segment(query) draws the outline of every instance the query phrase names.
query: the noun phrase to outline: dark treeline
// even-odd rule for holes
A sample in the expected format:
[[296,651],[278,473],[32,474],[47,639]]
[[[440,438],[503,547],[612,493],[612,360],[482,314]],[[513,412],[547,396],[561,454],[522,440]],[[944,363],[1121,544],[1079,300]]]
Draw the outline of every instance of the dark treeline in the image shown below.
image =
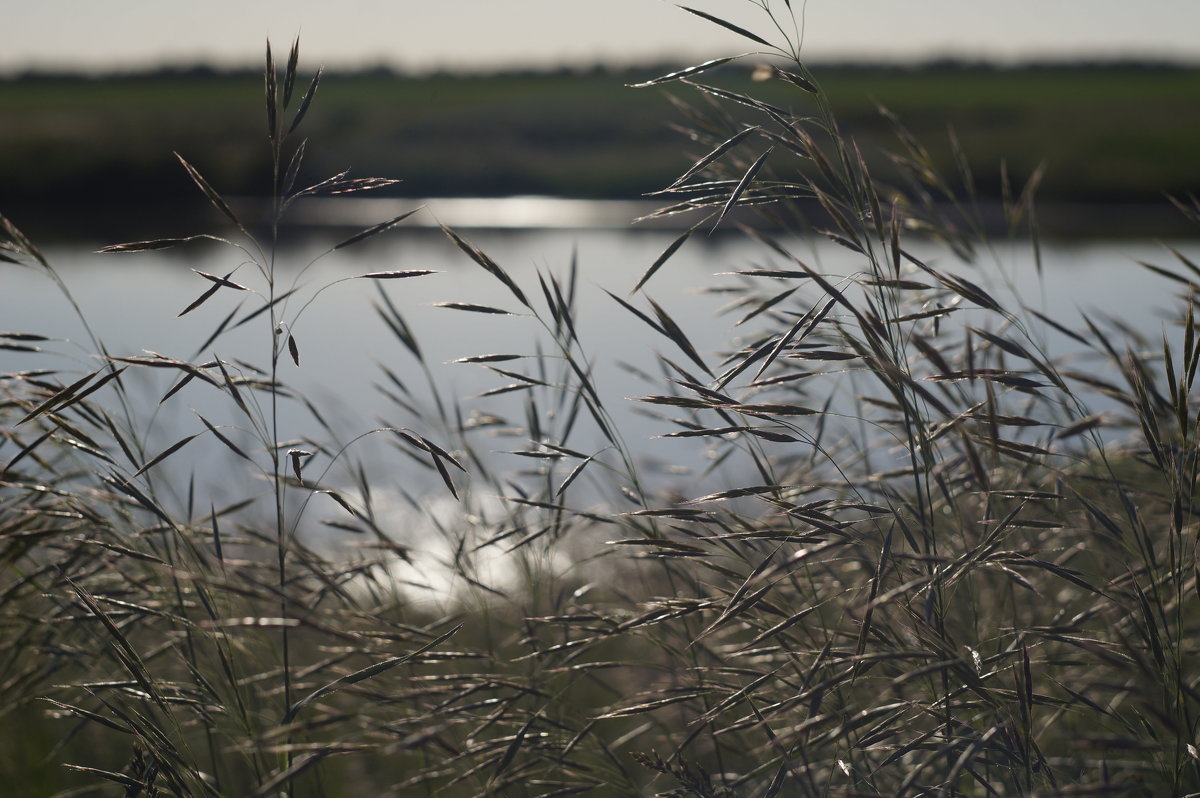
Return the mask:
[[[808,64],[814,71],[824,73],[888,74],[956,72],[999,73],[1018,71],[1023,72],[1183,72],[1200,68],[1200,62],[1150,57],[1101,57],[1078,59],[1027,59],[1015,61],[1001,61],[944,56],[911,61],[879,60],[818,60]],[[445,68],[423,71],[413,71],[387,64],[329,68],[326,73],[345,78],[386,78],[417,81],[454,79],[566,77],[571,76],[600,76],[625,77],[663,74],[691,65],[676,61],[664,61],[633,65],[617,65],[600,63],[536,67],[504,67],[495,69]],[[220,79],[257,78],[261,76],[261,65],[221,66],[205,63],[188,64],[165,64],[140,67],[90,70],[69,67],[57,68],[38,67],[0,73],[0,83],[73,82],[160,80],[198,81]],[[747,60],[741,68],[752,71],[754,65]]]

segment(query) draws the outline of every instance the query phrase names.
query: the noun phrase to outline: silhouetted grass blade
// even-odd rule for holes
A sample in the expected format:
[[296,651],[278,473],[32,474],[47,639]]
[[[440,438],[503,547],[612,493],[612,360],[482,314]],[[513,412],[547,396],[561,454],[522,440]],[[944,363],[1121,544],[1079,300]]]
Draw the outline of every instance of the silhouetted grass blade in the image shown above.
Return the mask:
[[672,242],[660,255],[646,272],[642,276],[634,287],[630,292],[631,295],[637,292],[688,239],[693,233],[695,228],[690,228]]
[[64,577],[65,581],[90,612],[101,622],[114,644],[114,650],[121,664],[135,681],[160,708],[166,708],[166,703],[155,681],[150,674],[128,638],[97,602],[94,597],[68,577]]
[[252,458],[220,431],[218,427],[212,424],[205,418],[201,415],[197,414],[201,421],[216,438],[236,455],[252,463],[254,462]]
[[798,287],[792,287],[756,304],[754,308],[735,322],[734,326],[739,327],[788,298],[798,290]]
[[355,517],[360,517],[359,512],[354,509],[345,498],[336,491],[326,489],[318,491],[318,493],[327,495],[332,499],[350,514]]
[[314,96],[320,81],[322,74],[322,68],[319,68],[314,76],[307,89],[299,107],[289,127],[288,132],[289,135],[297,129],[306,114]]
[[645,88],[679,80],[697,74],[701,73],[722,65],[741,56],[732,56],[714,59],[640,83],[627,85],[631,88]]
[[106,246],[96,251],[101,254],[160,250],[196,240],[206,239],[224,242],[225,240],[215,236],[204,234],[200,234],[177,238],[164,238]]
[[176,442],[146,463],[131,476],[136,477],[141,475],[179,450],[196,438],[201,433],[197,433],[186,437]]
[[231,221],[239,231],[249,236],[250,234],[223,198],[212,188],[201,174],[176,151],[175,156],[201,191],[217,209]]
[[301,449],[290,449],[286,453],[295,475],[297,481],[303,483],[302,469],[305,462],[315,454],[313,452]]
[[491,780],[493,781],[510,766],[521,746],[529,730],[535,721],[539,719],[539,715],[533,715],[521,728],[514,737],[512,741],[506,749],[498,762]]
[[214,283],[214,285],[208,289],[182,311],[178,314],[177,318],[189,313],[193,310],[199,307],[215,294],[221,287],[226,287],[241,291],[249,290],[247,287],[231,281],[228,279],[233,272],[229,273],[223,278],[193,269],[195,273]]
[[714,230],[719,227],[721,223],[742,197],[753,181],[757,174],[765,163],[772,150],[771,148],[760,155],[743,176],[727,200],[713,225]]
[[285,109],[289,106],[294,86],[299,56],[299,38],[297,37],[294,41],[290,52],[285,72],[283,102],[283,108]]
[[0,227],[4,232],[17,247],[21,251],[32,257],[44,268],[49,268],[49,263],[41,252],[28,237],[15,226],[8,217],[0,214]]
[[392,332],[413,355],[419,361],[423,361],[423,355],[418,342],[410,327],[400,314],[381,284],[378,283],[379,293],[383,301],[383,306],[375,305],[375,310]]
[[278,116],[278,78],[269,40],[266,45],[266,62],[264,72],[266,112],[267,117],[268,135],[269,140],[274,142],[279,135]]
[[786,70],[780,69],[776,69],[774,74],[790,83],[797,86],[807,92],[815,95],[820,93],[819,87],[814,83],[806,78],[796,73]]
[[392,279],[400,279],[423,276],[438,273],[436,270],[420,269],[421,270],[402,270],[375,272],[359,275],[360,278],[381,280]]
[[567,489],[582,473],[587,466],[594,460],[594,456],[589,456],[576,465],[560,484],[555,491],[555,496],[560,498]]
[[188,385],[195,379],[195,374],[188,373],[178,380],[163,396],[159,401],[160,406],[171,397]]
[[621,298],[604,288],[606,293],[628,311],[632,313],[661,335],[667,336],[668,334],[665,328],[660,324]]
[[303,139],[294,151],[287,167],[281,187],[281,191],[285,196],[291,193],[295,184],[305,153],[308,139]]
[[486,306],[469,303],[453,302],[439,302],[434,304],[435,307],[441,307],[458,310],[478,313],[504,315],[514,315],[508,311],[490,306]]
[[441,229],[457,247],[483,268],[502,282],[519,301],[532,311],[532,307],[522,291],[507,273],[493,260],[483,252],[463,239],[454,231],[442,224]]
[[740,93],[705,84],[693,82],[689,79],[683,79],[685,83],[706,94],[740,104],[752,109],[766,113],[772,120],[786,128],[790,128],[789,115],[787,111],[781,108]]
[[205,303],[209,299],[222,287],[218,284],[214,284],[204,291],[200,296],[181,311],[177,316],[177,318],[184,316]]
[[249,290],[247,287],[232,281],[228,278],[232,276],[233,272],[229,272],[223,278],[194,269],[192,270],[197,274],[214,283],[220,287],[226,287],[241,291]]
[[229,392],[235,403],[245,416],[249,418],[253,417],[240,392],[237,386],[237,382],[231,377],[226,367],[225,363],[218,359],[217,366],[221,373],[224,381],[224,386]]
[[652,299],[647,298],[653,309],[661,325],[661,331],[677,345],[690,360],[712,377],[711,372],[691,343],[684,332],[665,310]]
[[751,126],[743,129],[733,135],[697,161],[668,187],[664,192],[683,185],[691,178],[719,159],[723,155],[735,147],[751,134],[759,130],[759,126]]
[[705,19],[766,47],[774,49],[772,45],[766,40],[755,34],[741,27],[706,12],[684,6],[680,6],[683,10]]
[[455,363],[479,363],[502,362],[523,358],[523,355],[509,354],[497,354],[470,356],[456,359],[448,362]]
[[246,314],[228,329],[236,329],[271,311],[271,309],[277,307],[286,301],[300,289],[297,287],[276,295],[273,301],[267,303]]
[[[12,459],[11,458],[0,473],[0,478],[7,478],[17,464],[53,435],[55,431],[54,429],[49,429],[29,443],[23,446]],[[19,443],[14,437],[13,441]]]
[[354,244],[390,229],[420,210],[420,208],[415,208],[386,221],[376,224],[357,233],[333,246],[331,250],[337,250]]
[[51,410],[60,411],[82,400],[119,376],[126,368],[111,370],[85,390],[79,390],[104,369],[98,370],[57,391],[18,421],[15,426],[19,426]]
[[[64,767],[73,771],[93,776],[122,785],[126,788],[126,793],[138,794],[146,787],[145,783],[139,780],[123,774],[92,767],[73,764],[65,764]],[[122,729],[125,727],[116,727]]]
[[454,635],[463,627],[461,623],[436,638],[406,654],[390,658],[342,677],[321,687],[293,705],[283,718],[283,723],[290,723],[302,709],[318,699],[356,683],[375,676],[412,659],[436,647]]

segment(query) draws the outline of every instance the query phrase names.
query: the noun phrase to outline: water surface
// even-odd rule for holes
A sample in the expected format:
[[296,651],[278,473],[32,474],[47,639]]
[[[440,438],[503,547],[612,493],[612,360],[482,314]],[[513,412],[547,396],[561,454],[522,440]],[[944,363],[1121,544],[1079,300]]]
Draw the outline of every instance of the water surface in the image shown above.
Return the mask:
[[[451,362],[471,355],[555,353],[543,323],[521,305],[505,285],[470,260],[438,231],[398,229],[362,245],[321,254],[345,235],[319,233],[282,248],[276,259],[276,278],[281,288],[300,287],[283,312],[300,354],[299,368],[286,358],[280,367],[283,380],[318,408],[343,440],[380,425],[417,423],[375,386],[387,382],[380,367],[390,369],[410,392],[405,399],[437,416],[422,368],[372,309],[382,285],[413,331],[448,408],[457,398],[461,415],[498,413],[515,426],[525,425],[527,392],[476,399],[478,394],[517,382],[483,367]],[[666,391],[641,382],[618,364],[627,363],[649,374],[662,374],[657,352],[689,366],[679,349],[620,306],[606,290],[649,312],[645,297],[629,297],[632,287],[678,233],[603,229],[489,229],[463,233],[507,271],[539,310],[544,308],[538,276],[568,281],[572,262],[576,263],[576,326],[603,401],[611,408],[625,442],[636,454],[698,466],[704,448],[695,441],[654,439],[672,429],[635,411],[628,397]],[[197,351],[240,299],[248,310],[261,298],[226,289],[181,319],[177,315],[212,284],[192,270],[223,276],[263,292],[263,278],[242,252],[205,241],[167,250],[123,255],[99,255],[90,246],[47,247],[45,252],[71,289],[94,332],[113,356],[138,355],[151,351],[186,360],[235,359],[267,367],[271,334],[264,316]],[[981,256],[979,266],[962,266],[932,245],[914,247],[933,266],[963,272],[1015,308],[1014,296],[1069,327],[1080,324],[1080,311],[1111,316],[1154,342],[1179,331],[1163,325],[1161,310],[1176,305],[1175,284],[1138,266],[1139,260],[1175,267],[1174,257],[1159,242],[1093,242],[1043,245],[1040,277],[1028,243],[1004,244]],[[705,357],[754,330],[733,327],[739,313],[716,315],[727,296],[702,290],[736,281],[725,273],[746,269],[787,267],[767,248],[736,236],[697,236],[688,242],[647,284],[644,291],[670,313]],[[95,350],[69,304],[43,273],[5,264],[0,323],[5,330],[38,333],[55,338],[38,353],[0,351],[0,372],[54,367],[67,378],[96,368]],[[184,431],[198,431],[197,411],[218,423],[240,423],[226,398],[204,385],[191,386],[156,408],[173,375],[154,373],[144,392],[139,431],[163,447]],[[860,256],[825,240],[790,239],[784,242],[804,261],[830,274],[845,275],[862,268]],[[288,405],[282,417],[280,438],[325,437],[320,424],[302,406]],[[1050,356],[1080,352],[1079,344],[1039,323]],[[346,278],[382,270],[436,270],[420,278],[382,281]],[[525,448],[521,439],[497,437],[487,445],[514,468],[528,463],[502,452]],[[442,302],[470,303],[508,310],[513,315],[470,313],[436,306]],[[499,367],[552,381],[531,359],[494,364]],[[579,449],[603,445],[596,433],[585,430],[571,441]],[[790,300],[792,309],[807,309],[817,295],[800,291]],[[1200,260],[1200,241],[1173,242],[1185,254]]]

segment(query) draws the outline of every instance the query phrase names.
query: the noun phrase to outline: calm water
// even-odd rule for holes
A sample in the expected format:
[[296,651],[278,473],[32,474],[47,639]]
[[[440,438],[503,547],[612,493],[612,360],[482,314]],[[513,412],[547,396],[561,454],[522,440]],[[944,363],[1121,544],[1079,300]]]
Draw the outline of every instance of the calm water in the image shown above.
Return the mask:
[[[379,239],[332,253],[301,269],[341,236],[315,237],[284,251],[277,265],[282,284],[303,286],[286,312],[302,358],[300,368],[283,363],[284,380],[323,409],[344,439],[386,421],[411,424],[375,387],[383,363],[404,379],[419,404],[432,406],[416,362],[375,315],[376,280],[339,280],[373,271],[431,269],[439,273],[424,277],[382,282],[416,335],[445,398],[462,398],[463,411],[500,408],[516,426],[524,423],[523,392],[485,400],[465,398],[513,382],[480,366],[448,363],[458,358],[493,353],[530,354],[550,339],[501,284],[434,231],[398,229]],[[565,276],[573,257],[578,263],[578,327],[604,401],[617,410],[622,433],[633,450],[674,460],[696,458],[701,448],[693,441],[650,441],[662,424],[632,412],[624,397],[663,392],[638,382],[616,365],[620,360],[657,374],[656,350],[684,364],[677,350],[605,295],[604,288],[625,298],[640,276],[677,234],[673,232],[596,229],[472,230],[464,234],[503,266],[541,308],[537,273]],[[236,269],[233,280],[259,287],[261,278],[237,251],[204,242],[167,251],[99,256],[86,247],[48,247],[45,252],[69,285],[96,334],[114,355],[136,355],[147,349],[184,360],[196,357],[196,350],[244,294],[224,290],[183,319],[175,316],[210,285],[191,269],[222,275]],[[1109,313],[1157,341],[1163,326],[1158,310],[1173,305],[1174,284],[1137,266],[1138,259],[1173,266],[1171,254],[1155,242],[1125,241],[1043,245],[1044,279],[1039,283],[1027,246],[1004,246],[987,257],[971,276],[1006,302],[1012,285],[1022,300],[1070,326],[1079,322],[1079,309]],[[714,315],[725,300],[698,288],[727,283],[733,278],[713,275],[738,269],[784,267],[764,249],[734,236],[691,239],[648,284],[646,292],[668,310],[702,352],[709,352],[739,333],[732,328],[738,314]],[[58,338],[38,354],[0,351],[0,372],[42,367],[77,373],[96,368],[91,346],[70,307],[49,280],[35,271],[0,263],[4,275],[0,304],[0,328]],[[163,444],[198,428],[194,410],[230,423],[237,420],[219,415],[227,405],[210,388],[189,388],[140,421],[142,432]],[[266,324],[262,319],[218,340],[203,356],[267,363]],[[845,274],[856,269],[856,255],[826,241],[789,241],[796,255],[829,272]],[[321,434],[316,423],[300,408],[285,414],[283,438]],[[446,300],[507,308],[518,315],[492,316],[435,307]],[[1046,335],[1051,355],[1079,349],[1060,335]],[[928,247],[916,249],[935,266],[952,267],[951,257]],[[1193,259],[1200,259],[1200,241],[1173,242]],[[495,439],[495,452],[522,448],[518,439]],[[534,366],[520,360],[496,365],[521,372]],[[169,383],[159,380],[147,394],[156,399]],[[301,309],[320,287],[333,283],[311,303]],[[524,458],[507,457],[516,468]]]

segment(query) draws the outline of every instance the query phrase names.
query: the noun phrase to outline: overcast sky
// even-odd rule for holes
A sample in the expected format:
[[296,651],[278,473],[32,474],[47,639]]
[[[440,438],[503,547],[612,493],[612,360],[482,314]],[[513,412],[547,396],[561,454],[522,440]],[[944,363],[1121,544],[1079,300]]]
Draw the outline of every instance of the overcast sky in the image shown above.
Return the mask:
[[[684,58],[703,59],[757,49],[754,45],[663,0],[0,0],[0,70],[7,72],[30,67],[105,69],[164,63],[246,64],[256,62],[268,35],[283,50],[299,32],[306,64],[332,67],[383,63],[409,69],[506,67]],[[1200,0],[907,0],[791,0],[799,21],[803,7],[804,53],[809,59],[906,59],[946,55],[1003,59],[1136,55],[1200,60]],[[683,3],[732,20],[776,41],[765,15],[749,0],[687,0]],[[772,5],[786,16],[784,0],[773,0]]]

